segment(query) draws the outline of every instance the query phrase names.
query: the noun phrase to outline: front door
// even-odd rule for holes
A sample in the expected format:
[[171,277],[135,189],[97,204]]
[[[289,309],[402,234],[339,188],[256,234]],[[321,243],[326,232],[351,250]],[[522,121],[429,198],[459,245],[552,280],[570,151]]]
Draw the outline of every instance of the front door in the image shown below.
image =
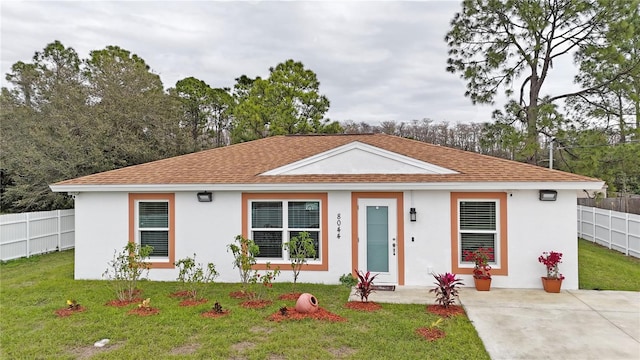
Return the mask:
[[373,283],[398,284],[398,266],[397,219],[397,207],[395,199],[380,198],[382,199],[358,199],[358,262],[360,266],[360,270],[369,271],[373,274],[379,274]]

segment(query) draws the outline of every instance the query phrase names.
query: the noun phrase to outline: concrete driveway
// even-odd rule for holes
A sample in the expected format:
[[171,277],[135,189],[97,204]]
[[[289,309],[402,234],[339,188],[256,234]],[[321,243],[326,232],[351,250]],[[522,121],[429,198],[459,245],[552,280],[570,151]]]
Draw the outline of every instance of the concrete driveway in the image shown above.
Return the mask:
[[460,298],[469,318],[473,323],[489,354],[493,360],[506,359],[621,359],[640,360],[640,292],[577,290],[562,291],[557,294],[552,294],[536,289],[492,289],[488,292],[481,292],[466,288],[461,291]]
[[[472,288],[461,288],[460,300],[492,360],[539,359],[561,359],[636,360],[640,360],[640,292],[580,290],[564,290],[557,294],[546,293],[541,289],[507,289],[493,288],[488,292],[479,292]],[[412,287],[402,286],[393,291],[379,291],[372,293],[368,300],[383,303],[401,303],[434,304],[434,296],[427,287]],[[350,301],[360,301],[352,290]]]

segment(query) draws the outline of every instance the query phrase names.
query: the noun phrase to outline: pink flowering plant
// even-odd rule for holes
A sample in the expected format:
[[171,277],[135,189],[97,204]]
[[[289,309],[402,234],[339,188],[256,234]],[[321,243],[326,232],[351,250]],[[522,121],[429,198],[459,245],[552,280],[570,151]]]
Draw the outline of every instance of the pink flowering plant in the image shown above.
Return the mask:
[[464,261],[473,262],[475,265],[473,272],[474,277],[478,279],[491,279],[491,275],[490,273],[491,267],[488,262],[494,262],[494,257],[493,248],[485,248],[481,247],[473,251],[469,250],[465,250],[463,253]]
[[442,274],[433,274],[436,281],[433,283],[437,286],[428,292],[432,292],[436,294],[436,302],[442,306],[446,308],[455,303],[455,300],[458,296],[458,287],[464,284],[461,279],[457,278],[455,274],[449,273]]
[[563,280],[564,276],[559,272],[559,265],[557,265],[563,261],[561,261],[563,254],[558,252],[551,251],[549,252],[543,252],[541,256],[539,256],[538,261],[546,266],[547,274],[546,278],[551,279],[556,279]]

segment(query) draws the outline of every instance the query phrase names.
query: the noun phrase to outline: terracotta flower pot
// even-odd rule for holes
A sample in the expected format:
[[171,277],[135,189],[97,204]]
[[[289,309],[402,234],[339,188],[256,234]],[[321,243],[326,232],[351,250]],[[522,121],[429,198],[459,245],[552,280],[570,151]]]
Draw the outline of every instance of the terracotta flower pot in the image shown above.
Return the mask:
[[491,278],[478,278],[474,277],[474,283],[477,291],[489,291],[490,289],[491,282]]
[[312,294],[304,293],[299,296],[295,306],[295,310],[300,313],[313,313],[317,311],[318,307],[318,302],[316,298]]
[[543,285],[543,287],[546,292],[553,293],[559,293],[561,288],[562,283],[562,279],[553,278],[541,277]]

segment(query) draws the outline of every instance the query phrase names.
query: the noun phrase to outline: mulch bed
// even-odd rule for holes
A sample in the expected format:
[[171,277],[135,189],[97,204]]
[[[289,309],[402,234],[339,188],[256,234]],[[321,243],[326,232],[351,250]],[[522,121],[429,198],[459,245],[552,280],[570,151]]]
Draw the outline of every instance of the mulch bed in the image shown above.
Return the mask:
[[353,302],[348,302],[343,306],[346,308],[354,310],[363,311],[373,312],[379,310],[383,307],[381,305],[374,302],[367,302],[351,301]]
[[272,304],[272,301],[268,300],[250,300],[243,302],[239,305],[245,308],[256,309],[260,309],[268,306]]
[[202,318],[203,317],[210,318],[217,318],[225,316],[229,314],[230,312],[230,310],[222,310],[222,312],[217,312],[213,310],[212,310],[205,312],[201,313]]
[[295,310],[295,307],[287,307],[286,315],[283,315],[280,310],[267,318],[268,320],[278,322],[288,320],[299,320],[308,319],[323,320],[333,322],[338,322],[347,321],[347,319],[340,316],[327,311],[323,307],[318,307],[316,312],[312,313],[300,313]]
[[146,316],[154,315],[159,313],[159,309],[155,308],[134,308],[127,313],[131,315]]
[[302,293],[286,293],[288,294],[283,294],[278,297],[278,300],[296,300],[300,297]]
[[208,302],[208,300],[206,299],[193,300],[191,299],[188,299],[181,301],[179,305],[183,307],[195,306],[198,305],[203,304]]
[[133,298],[135,299],[127,300],[111,300],[104,305],[108,306],[121,307],[127,306],[134,303],[141,303],[143,299],[139,298]]
[[444,317],[447,317],[466,314],[464,310],[461,306],[455,305],[450,305],[447,309],[443,306],[439,305],[428,305],[426,309],[427,312]]
[[441,338],[444,338],[446,334],[445,333],[444,331],[436,328],[429,328],[424,327],[416,329],[416,333],[423,338],[428,341],[434,341]]
[[86,308],[82,306],[78,307],[74,309],[66,308],[56,310],[55,313],[58,317],[67,317],[72,315],[73,313],[82,312],[86,310]]
[[236,291],[229,293],[229,295],[231,298],[240,299],[244,299],[251,298],[255,296],[255,293],[246,291]]
[[187,298],[192,297],[190,291],[184,290],[186,291],[179,291],[171,294],[168,296],[175,298]]

